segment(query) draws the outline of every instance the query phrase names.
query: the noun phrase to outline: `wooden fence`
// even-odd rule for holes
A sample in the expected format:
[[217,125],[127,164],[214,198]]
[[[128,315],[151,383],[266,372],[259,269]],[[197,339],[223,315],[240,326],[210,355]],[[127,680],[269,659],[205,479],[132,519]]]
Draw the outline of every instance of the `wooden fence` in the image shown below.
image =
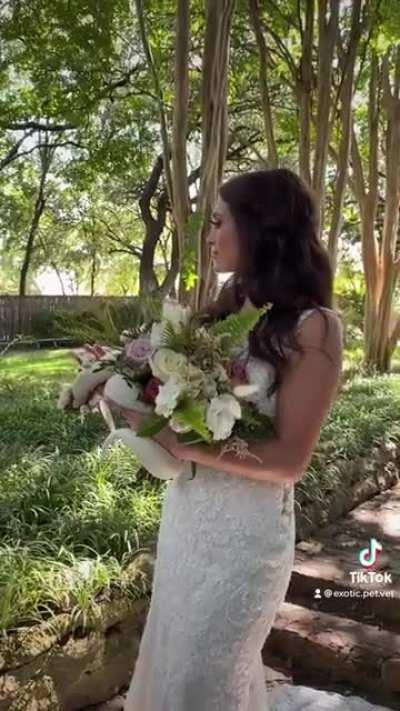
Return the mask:
[[0,340],[7,341],[14,338],[18,334],[30,335],[31,331],[32,319],[35,314],[42,311],[54,312],[59,310],[74,311],[92,310],[100,303],[107,301],[123,304],[136,299],[136,297],[105,297],[75,296],[49,296],[39,295],[23,297],[15,296],[0,296]]

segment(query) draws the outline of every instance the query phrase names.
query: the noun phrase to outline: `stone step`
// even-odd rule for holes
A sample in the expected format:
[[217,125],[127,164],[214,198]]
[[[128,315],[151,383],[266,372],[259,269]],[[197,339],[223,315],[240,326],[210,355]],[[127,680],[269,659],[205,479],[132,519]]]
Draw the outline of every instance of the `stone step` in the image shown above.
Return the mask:
[[[297,544],[295,563],[287,597],[289,601],[322,611],[350,617],[400,634],[400,483],[357,507],[338,523],[327,526],[314,537]],[[359,562],[359,552],[368,546],[373,537],[383,546],[374,565],[366,568]]]
[[[293,685],[290,678],[286,674],[282,673],[271,667],[264,667],[268,692],[269,706],[267,711],[316,711],[361,711],[390,711],[388,707],[373,705],[361,697],[350,695],[344,695],[320,689],[315,689],[301,685]],[[123,711],[123,706],[125,699],[125,695],[118,695],[112,699],[99,705],[89,707],[85,711]]]
[[295,683],[311,680],[327,688],[333,683],[344,683],[350,685],[353,689],[371,692],[381,701],[394,708],[400,708],[400,636],[354,620],[308,609],[285,601],[275,619],[274,624],[263,650],[263,662],[268,665],[271,656],[290,660],[292,677]]
[[[270,697],[270,711],[383,711],[400,708],[400,483],[357,507],[338,523],[327,526],[312,539],[301,541],[296,547],[296,559],[287,598],[276,616],[272,630],[263,649],[266,681]],[[359,561],[360,550],[368,546],[371,538],[375,538],[383,547],[373,567],[364,568]],[[92,711],[122,711],[124,696],[121,691],[113,700],[92,708]],[[380,573],[383,577],[370,583],[369,572]],[[349,576],[352,571],[368,573],[367,580],[361,576]],[[390,583],[385,583],[384,573],[393,577]],[[317,587],[320,591],[320,599],[314,598]]]
[[269,711],[387,711],[388,707],[372,704],[362,698],[355,696],[346,696],[333,692],[329,692],[299,685],[294,685],[284,684],[274,689],[271,693],[269,699]]

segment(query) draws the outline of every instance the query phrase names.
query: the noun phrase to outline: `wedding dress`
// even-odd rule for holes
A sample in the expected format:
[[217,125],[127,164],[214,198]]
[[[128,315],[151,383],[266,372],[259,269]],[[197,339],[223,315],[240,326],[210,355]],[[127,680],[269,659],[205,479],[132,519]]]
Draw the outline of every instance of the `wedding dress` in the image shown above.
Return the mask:
[[[286,595],[294,562],[295,536],[294,501],[294,484],[254,480],[197,465],[196,477],[191,481],[190,463],[186,463],[182,474],[167,483],[164,495],[155,562],[151,601],[136,663],[123,711],[269,711],[261,652],[278,610]],[[276,403],[275,394],[268,398],[266,391],[273,377],[273,365],[249,356],[246,367],[249,380],[262,383],[262,393],[257,402],[260,410],[273,417]],[[309,309],[301,313],[298,323],[313,310]]]

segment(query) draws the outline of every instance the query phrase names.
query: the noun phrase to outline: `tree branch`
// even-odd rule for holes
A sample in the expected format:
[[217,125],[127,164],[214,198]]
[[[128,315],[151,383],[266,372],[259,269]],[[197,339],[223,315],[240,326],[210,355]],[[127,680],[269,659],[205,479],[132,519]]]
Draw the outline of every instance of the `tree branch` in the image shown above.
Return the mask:
[[58,132],[77,128],[77,126],[73,124],[61,124],[49,125],[40,123],[40,122],[31,120],[26,122],[15,122],[7,124],[3,124],[3,128],[10,130],[25,130],[30,129],[42,131]]

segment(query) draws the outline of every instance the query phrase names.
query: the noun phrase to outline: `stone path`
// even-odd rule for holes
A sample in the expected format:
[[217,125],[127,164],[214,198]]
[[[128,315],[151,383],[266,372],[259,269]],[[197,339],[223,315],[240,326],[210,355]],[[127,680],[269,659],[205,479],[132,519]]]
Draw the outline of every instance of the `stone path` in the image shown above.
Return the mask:
[[271,693],[270,701],[271,709],[268,711],[387,711],[387,707],[373,705],[361,698],[353,696],[348,697],[332,692],[327,692],[299,685],[294,686],[285,684]]
[[[326,527],[314,538],[299,543],[296,547],[296,560],[287,596],[275,620],[274,626],[263,650],[264,663],[271,666],[271,658],[279,658],[288,664],[295,683],[304,683],[304,678],[326,688],[337,682],[378,699],[389,707],[400,710],[400,482],[396,485],[355,508],[342,520]],[[370,546],[371,538],[383,547],[377,554],[376,562],[367,568],[362,566],[359,559],[360,552]]]
[[[287,683],[270,684],[270,692],[269,699],[270,707],[267,711],[388,711],[387,707],[373,705],[359,697],[342,695],[334,692],[328,692],[299,685],[294,686]],[[94,711],[123,711],[124,696],[117,696],[113,700],[95,707],[89,707]],[[266,676],[274,677],[274,670],[266,668]]]
[[[355,508],[341,521],[326,527],[312,539],[301,541],[296,547],[296,561],[286,600],[280,609],[263,651],[267,685],[270,693],[271,711],[386,711],[400,708],[400,482],[397,485]],[[371,538],[382,546],[373,565],[362,567],[359,558],[360,551],[370,546]],[[108,703],[92,707],[92,711],[122,711],[124,697],[120,695]],[[339,685],[346,693],[323,691]]]

